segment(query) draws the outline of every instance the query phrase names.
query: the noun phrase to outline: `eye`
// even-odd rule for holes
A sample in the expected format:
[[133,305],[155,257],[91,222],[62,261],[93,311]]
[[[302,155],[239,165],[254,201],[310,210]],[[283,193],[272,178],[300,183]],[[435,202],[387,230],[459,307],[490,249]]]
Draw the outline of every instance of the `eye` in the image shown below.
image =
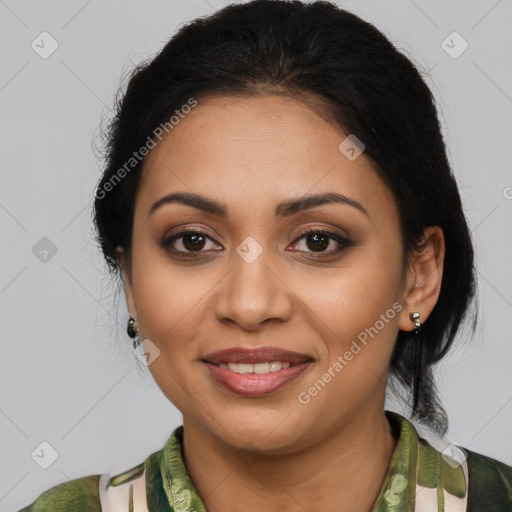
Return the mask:
[[[329,255],[340,252],[352,245],[351,241],[335,233],[322,229],[315,229],[313,228],[301,233],[300,235],[293,244],[293,246],[297,246],[297,242],[304,239],[307,250],[308,249],[314,253],[321,254],[325,253]],[[327,251],[325,249],[331,247],[335,244],[335,248]],[[308,250],[304,252],[309,252]]]
[[[208,250],[207,246],[208,242],[212,242],[214,247],[209,249],[215,251],[222,250],[215,248],[214,240],[206,234],[200,231],[188,229],[165,238],[160,242],[160,246],[180,257],[187,257]],[[353,245],[351,241],[327,230],[319,229],[309,229],[299,234],[301,235],[293,242],[292,247],[297,246],[299,241],[306,240],[306,249],[300,252],[310,252],[321,255],[325,253],[329,255],[340,252]],[[335,244],[334,250],[324,250]]]
[[190,230],[184,230],[169,237],[164,238],[160,243],[163,248],[179,255],[187,256],[187,253],[191,254],[203,251],[208,241],[213,242],[211,238],[203,232],[189,229]]

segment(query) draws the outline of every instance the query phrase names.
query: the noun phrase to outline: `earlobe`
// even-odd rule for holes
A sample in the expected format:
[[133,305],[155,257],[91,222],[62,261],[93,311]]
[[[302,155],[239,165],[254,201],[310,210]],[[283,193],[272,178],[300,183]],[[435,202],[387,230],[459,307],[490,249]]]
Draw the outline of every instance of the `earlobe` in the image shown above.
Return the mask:
[[423,324],[426,321],[438,300],[442,282],[445,247],[443,231],[439,226],[428,226],[424,231],[420,248],[413,252],[410,256],[402,302],[403,308],[399,318],[399,329],[405,331],[413,331],[414,323],[410,317],[410,313],[419,313]]

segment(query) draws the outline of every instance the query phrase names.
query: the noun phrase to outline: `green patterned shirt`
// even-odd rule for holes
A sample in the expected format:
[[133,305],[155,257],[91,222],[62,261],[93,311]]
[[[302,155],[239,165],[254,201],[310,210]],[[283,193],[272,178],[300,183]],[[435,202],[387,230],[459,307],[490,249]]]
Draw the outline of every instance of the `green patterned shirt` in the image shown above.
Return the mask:
[[[399,434],[398,442],[382,486],[371,512],[483,512],[512,512],[512,467],[496,460],[463,448],[456,453],[463,454],[462,459],[452,454],[443,454],[432,446],[427,440],[420,438],[413,424],[401,415],[387,410],[385,415]],[[182,455],[183,426],[174,430],[161,450],[153,453],[142,463],[127,471],[112,477],[108,475],[92,475],[60,484],[44,492],[31,504],[18,512],[108,512],[206,512],[205,506],[187,472]]]

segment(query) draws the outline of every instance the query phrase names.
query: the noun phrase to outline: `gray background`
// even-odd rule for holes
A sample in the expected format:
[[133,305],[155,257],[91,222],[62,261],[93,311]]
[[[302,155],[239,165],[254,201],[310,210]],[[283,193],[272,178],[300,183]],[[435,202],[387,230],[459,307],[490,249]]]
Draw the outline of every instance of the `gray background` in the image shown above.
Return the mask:
[[[114,308],[114,290],[92,238],[91,206],[100,168],[92,148],[102,118],[108,117],[121,74],[143,58],[155,53],[183,22],[209,13],[227,3],[213,0],[162,1],[76,0],[63,2],[49,1],[0,0],[0,36],[2,45],[0,82],[2,185],[0,189],[1,249],[0,300],[2,341],[0,423],[1,443],[0,509],[4,511],[21,509],[54,484],[87,475],[125,470],[143,461],[152,452],[160,449],[182,418],[155,385],[148,370],[136,361],[124,330],[128,317],[122,295],[117,324]],[[437,99],[450,159],[458,180],[477,249],[481,321],[472,342],[461,336],[459,347],[439,367],[439,386],[452,424],[446,439],[512,464],[512,363],[511,218],[512,208],[511,143],[512,139],[511,0],[492,1],[361,0],[339,3],[373,23],[431,75],[427,81]],[[50,33],[60,46],[45,60],[30,45],[44,30]],[[470,44],[467,50],[455,59],[448,54],[441,43],[455,30]],[[58,454],[58,458],[45,470],[30,455],[46,440]],[[47,237],[58,250],[41,261],[41,246]],[[389,407],[401,412],[401,403],[390,402]],[[448,41],[458,52],[461,40]]]

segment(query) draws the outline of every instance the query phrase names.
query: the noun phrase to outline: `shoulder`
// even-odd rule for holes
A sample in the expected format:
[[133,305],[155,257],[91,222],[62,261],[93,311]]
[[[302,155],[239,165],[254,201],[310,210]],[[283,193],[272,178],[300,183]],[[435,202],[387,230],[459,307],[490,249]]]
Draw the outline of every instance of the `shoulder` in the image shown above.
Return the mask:
[[101,512],[101,507],[99,493],[99,481],[100,475],[92,475],[80,478],[59,484],[45,491],[30,505],[29,505],[18,512],[67,512],[73,510],[87,512]]
[[[512,466],[501,461],[471,450],[456,443],[447,447],[444,441],[432,437],[424,438],[419,436],[414,426],[405,419],[401,417],[403,427],[402,431],[409,435],[413,433],[418,436],[417,482],[421,487],[434,488],[440,484],[445,492],[444,497],[462,510],[469,512],[512,512]],[[454,497],[463,500],[458,504],[454,501]]]
[[[495,511],[508,510],[512,510],[512,466],[506,464],[500,461],[476,452],[466,450],[469,475],[468,508],[468,512],[474,512],[484,510]],[[488,508],[490,504],[495,508]]]
[[91,475],[60,484],[45,491],[31,504],[17,512],[97,512],[115,510],[130,510],[130,501],[136,506],[136,510],[147,510],[147,504],[150,510],[160,510],[165,502],[165,493],[163,489],[160,467],[161,450],[150,454],[145,461],[125,471],[114,475],[102,474]]

